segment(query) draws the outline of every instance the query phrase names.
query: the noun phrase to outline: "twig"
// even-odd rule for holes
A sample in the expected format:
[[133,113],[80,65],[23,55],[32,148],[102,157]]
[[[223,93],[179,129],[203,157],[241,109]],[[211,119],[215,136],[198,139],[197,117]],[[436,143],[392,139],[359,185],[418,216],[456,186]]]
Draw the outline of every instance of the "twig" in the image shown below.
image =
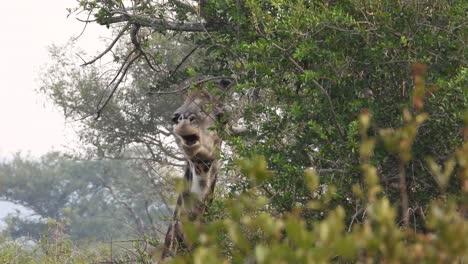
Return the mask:
[[406,182],[405,165],[403,161],[400,161],[399,168],[399,182],[401,201],[402,213],[403,221],[403,225],[404,229],[409,227],[409,223],[408,196]]
[[133,54],[134,53],[138,50],[134,49],[128,53],[120,67],[117,71],[112,80],[109,82],[101,95],[101,96],[97,104],[97,106],[101,105],[101,104],[104,99],[104,93],[117,79],[120,75],[130,59]]
[[171,91],[163,91],[151,92],[153,91],[148,92],[148,94],[153,95],[154,95],[173,94],[188,90],[192,85],[197,85],[211,81],[216,80],[227,79],[231,79],[231,78],[223,76],[218,76],[220,77],[212,77],[204,79],[194,83],[192,83],[183,87],[182,88]]
[[168,77],[173,77],[173,76],[183,64],[199,47],[197,46],[191,50],[181,61],[179,64],[178,63],[174,70],[170,72],[170,76]]
[[[116,78],[120,73],[120,77],[114,85],[114,87],[102,106],[100,106],[96,113],[97,114],[96,119],[99,119],[104,108],[106,107],[110,100],[113,96],[117,89],[120,84],[125,77],[127,72],[130,67],[142,54],[139,51],[133,58],[128,61],[128,62],[125,67],[125,62],[123,65],[124,67],[117,73]],[[134,51],[133,51],[129,54],[129,58],[131,55]]]
[[348,232],[351,232],[351,229],[354,222],[358,216],[360,214],[366,211],[367,209],[367,207],[363,207],[361,208],[355,212],[355,213],[352,217],[351,221],[348,228]]
[[[340,126],[337,120],[336,113],[335,113],[333,104],[330,96],[324,87],[317,82],[316,80],[312,79],[312,81],[322,92],[326,97],[329,104],[333,119],[337,129],[342,139],[345,140],[345,135]],[[295,66],[301,73],[305,73],[305,70],[299,65],[297,61],[296,61],[290,56],[288,56],[288,58]]]
[[122,36],[125,32],[130,26],[130,23],[127,23],[118,34],[116,37],[106,49],[92,60],[81,65],[84,66],[89,65],[95,62],[99,59],[101,58],[111,50],[117,42]]
[[[85,22],[85,24],[80,34],[75,38],[72,40],[74,41],[78,40],[84,33],[87,27],[88,23],[91,23],[89,22]],[[91,10],[88,14],[86,21],[87,19],[88,21],[91,14]]]
[[149,59],[147,54],[143,49],[141,46],[140,42],[138,40],[138,33],[141,27],[139,24],[133,24],[130,33],[131,42],[132,42],[136,49],[140,51],[146,61],[148,65],[153,71],[160,72],[160,70],[156,69],[153,65]]
[[343,173],[346,171],[343,169],[336,169],[331,168],[327,169],[317,169],[317,173],[332,173],[336,172],[339,173]]
[[97,20],[98,19],[94,19],[88,20],[90,19],[85,20],[78,18],[76,18],[78,21],[86,23],[96,22]]

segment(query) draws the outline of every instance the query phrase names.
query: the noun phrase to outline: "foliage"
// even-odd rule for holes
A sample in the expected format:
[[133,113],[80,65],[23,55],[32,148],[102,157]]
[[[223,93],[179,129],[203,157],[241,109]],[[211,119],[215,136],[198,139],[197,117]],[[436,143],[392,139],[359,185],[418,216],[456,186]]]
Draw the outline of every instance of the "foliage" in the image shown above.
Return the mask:
[[[128,73],[128,77],[119,86],[128,88],[113,95],[113,100],[108,102],[101,112],[97,113],[112,92],[115,69],[111,67],[90,65],[85,68],[74,54],[76,48],[72,42],[62,47],[54,46],[50,48],[51,62],[44,71],[41,77],[42,86],[41,90],[51,97],[53,101],[63,111],[65,118],[77,126],[79,137],[83,145],[89,146],[88,150],[91,156],[97,156],[101,158],[144,158],[162,165],[180,165],[181,157],[173,144],[166,144],[172,141],[170,125],[168,121],[173,109],[181,100],[170,94],[163,97],[148,96],[153,90],[162,88],[169,89],[175,89],[172,82],[178,82],[188,76],[184,71],[167,76],[167,71],[174,68],[179,61],[180,54],[192,47],[188,45],[176,45],[162,36],[154,39],[160,52],[166,55],[161,62],[164,66],[161,71],[156,73],[143,62],[136,63]],[[121,63],[127,48],[123,45],[115,54],[110,63]],[[80,56],[86,56],[85,52],[80,52]],[[188,65],[184,65],[181,70],[185,70]],[[190,66],[191,59],[186,62]],[[139,147],[136,152],[135,146]]]
[[[221,201],[225,207],[223,215],[207,224],[203,223],[184,222],[189,246],[195,248],[192,253],[175,258],[170,263],[311,263],[347,262],[370,263],[376,262],[395,263],[462,263],[468,259],[468,223],[466,216],[468,205],[468,162],[468,137],[445,164],[444,173],[435,163],[431,167],[438,180],[440,191],[445,193],[447,184],[454,173],[456,161],[458,168],[457,180],[462,186],[457,196],[446,194],[432,200],[423,223],[430,233],[417,233],[416,224],[412,230],[407,225],[402,228],[398,222],[398,208],[392,205],[384,194],[376,164],[371,163],[377,141],[381,141],[399,157],[403,165],[411,159],[412,146],[411,142],[415,137],[419,127],[427,118],[427,113],[419,112],[413,116],[405,109],[405,126],[392,130],[382,130],[380,134],[373,136],[367,134],[373,122],[369,113],[364,111],[359,117],[358,124],[361,138],[360,149],[360,168],[363,185],[353,185],[353,195],[360,205],[365,215],[360,222],[356,221],[359,211],[352,215],[352,221],[348,224],[343,206],[334,206],[333,201],[339,199],[336,187],[328,184],[325,191],[306,201],[305,205],[298,204],[290,211],[278,216],[271,213],[272,200],[262,194],[259,187],[269,178],[277,177],[267,168],[265,159],[261,157],[254,157],[250,160],[241,162],[240,166],[247,178],[248,186],[239,196]],[[316,195],[319,190],[321,179],[313,169],[305,171],[303,179],[309,192]],[[421,111],[424,100],[424,93],[418,95],[416,87],[413,97],[414,107]],[[311,222],[308,215],[325,211],[327,212],[323,219]],[[407,190],[400,184],[400,192],[406,194]],[[422,78],[421,74],[416,74],[415,78]],[[468,133],[468,121],[464,129]],[[406,177],[402,170],[400,177]]]
[[[382,128],[393,128],[401,125],[400,109],[407,107],[412,93],[411,62],[425,62],[429,67],[427,79],[431,94],[424,106],[430,117],[414,139],[412,159],[405,167],[410,178],[408,183],[410,207],[426,206],[438,189],[425,162],[426,155],[432,155],[437,162],[444,160],[461,142],[461,122],[463,110],[467,107],[465,45],[456,33],[464,34],[463,27],[462,2],[430,4],[389,1],[374,2],[360,1],[341,1],[335,4],[328,4],[318,1],[246,1],[246,13],[242,26],[254,25],[249,34],[236,35],[236,42],[229,38],[224,44],[233,43],[230,50],[244,56],[239,70],[233,61],[232,71],[240,76],[240,89],[258,89],[261,93],[245,112],[245,121],[253,133],[249,136],[231,140],[239,157],[249,157],[252,153],[267,157],[271,169],[279,174],[266,185],[274,195],[272,203],[278,212],[289,211],[298,203],[304,204],[308,197],[301,175],[304,168],[313,167],[321,174],[324,182],[336,185],[341,200],[336,202],[343,205],[348,212],[352,212],[357,204],[348,202],[352,192],[348,187],[361,181],[359,175],[359,134],[356,119],[361,109],[368,109],[375,119],[370,133],[375,134]],[[393,203],[399,199],[398,184],[398,157],[387,152],[380,142],[376,147],[372,162],[377,163],[385,193]]]
[[[40,240],[36,242],[29,240],[12,240],[8,238],[1,238],[0,243],[0,257],[1,263],[18,264],[60,264],[64,263],[85,264],[95,262],[106,261],[111,255],[106,245],[88,244],[81,243],[79,247],[71,241],[69,236],[64,233],[64,224],[51,219],[47,224],[47,229]],[[115,250],[115,260],[124,261],[127,259],[121,250]]]

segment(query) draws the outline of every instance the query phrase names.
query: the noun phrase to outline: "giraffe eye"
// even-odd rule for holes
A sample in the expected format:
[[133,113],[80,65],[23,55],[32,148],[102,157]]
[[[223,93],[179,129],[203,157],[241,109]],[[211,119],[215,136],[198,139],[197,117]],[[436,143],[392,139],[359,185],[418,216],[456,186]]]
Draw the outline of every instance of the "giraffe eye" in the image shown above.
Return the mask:
[[178,123],[180,116],[180,114],[179,113],[175,113],[173,116],[172,120],[176,125]]

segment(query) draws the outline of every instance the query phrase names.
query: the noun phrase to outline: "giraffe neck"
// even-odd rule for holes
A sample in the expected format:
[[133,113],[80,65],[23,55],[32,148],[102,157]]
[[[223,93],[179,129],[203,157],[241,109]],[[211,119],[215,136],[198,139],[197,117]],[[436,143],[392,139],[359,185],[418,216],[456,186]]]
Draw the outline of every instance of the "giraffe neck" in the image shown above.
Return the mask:
[[163,251],[161,256],[162,260],[175,255],[180,247],[185,247],[184,242],[184,236],[182,230],[182,225],[181,218],[186,218],[190,221],[200,220],[205,212],[212,199],[212,196],[216,183],[218,171],[218,160],[188,160],[186,169],[184,179],[188,184],[188,188],[179,195],[172,222],[166,234],[165,238]]
[[190,170],[191,179],[187,179],[190,183],[190,192],[194,194],[202,201],[204,201],[206,196],[209,194],[211,188],[212,181],[216,179],[217,169],[217,164],[214,164],[215,160],[189,160],[187,169]]

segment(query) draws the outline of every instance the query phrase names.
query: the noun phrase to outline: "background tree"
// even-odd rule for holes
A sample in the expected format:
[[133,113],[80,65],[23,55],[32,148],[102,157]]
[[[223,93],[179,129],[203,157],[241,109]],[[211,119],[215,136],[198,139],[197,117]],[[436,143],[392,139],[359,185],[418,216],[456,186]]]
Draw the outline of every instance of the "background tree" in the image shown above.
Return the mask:
[[168,208],[165,200],[160,200],[164,191],[154,187],[153,179],[150,171],[146,171],[140,163],[132,161],[96,160],[78,160],[59,153],[55,152],[44,155],[40,160],[33,160],[16,155],[12,161],[5,162],[0,165],[1,199],[23,206],[33,211],[34,217],[22,217],[18,215],[11,215],[7,221],[9,227],[7,231],[13,238],[28,236],[34,239],[39,239],[48,229],[47,223],[49,219],[55,219],[65,225],[66,230],[73,240],[84,239],[95,239],[103,241],[111,239],[125,239],[131,236],[139,236],[149,232],[156,235],[164,225],[156,220],[162,219],[168,215]]

